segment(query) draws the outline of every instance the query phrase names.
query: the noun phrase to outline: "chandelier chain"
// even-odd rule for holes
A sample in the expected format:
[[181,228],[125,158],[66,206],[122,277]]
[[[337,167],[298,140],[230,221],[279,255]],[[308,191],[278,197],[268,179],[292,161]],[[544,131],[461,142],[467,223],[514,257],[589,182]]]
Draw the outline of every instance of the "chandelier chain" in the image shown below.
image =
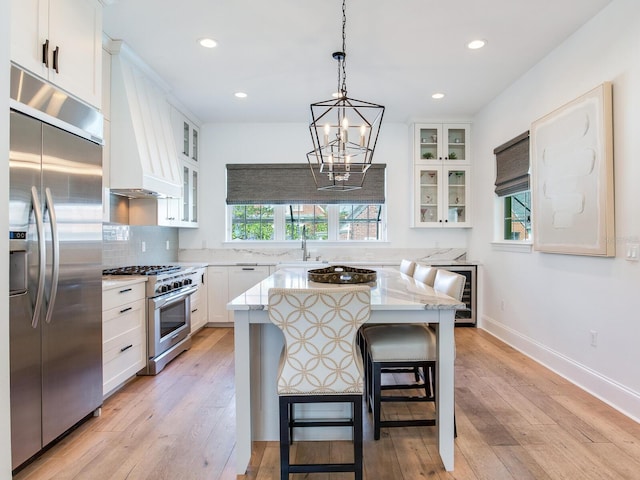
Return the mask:
[[343,57],[341,61],[342,71],[342,83],[340,86],[341,93],[345,98],[347,96],[346,81],[346,0],[343,0],[342,5],[342,47]]

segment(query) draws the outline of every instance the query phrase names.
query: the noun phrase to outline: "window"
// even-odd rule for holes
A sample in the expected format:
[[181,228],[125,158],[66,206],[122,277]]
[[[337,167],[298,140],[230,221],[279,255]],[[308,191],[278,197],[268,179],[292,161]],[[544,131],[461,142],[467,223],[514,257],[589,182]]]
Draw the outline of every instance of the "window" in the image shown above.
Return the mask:
[[227,196],[227,241],[296,241],[301,239],[303,226],[308,240],[337,242],[344,241],[383,241],[387,239],[384,228],[385,220],[385,164],[371,164],[361,188],[342,192],[317,188],[309,164],[226,164]]
[[229,239],[233,241],[273,241],[300,240],[302,235],[302,227],[306,225],[306,236],[308,240],[327,241],[384,241],[383,218],[384,209],[382,205],[303,204],[292,204],[290,205],[231,205],[227,207],[231,225]]
[[531,193],[529,185],[529,132],[527,131],[493,150],[496,157],[496,171],[495,192],[499,199],[498,208],[501,213],[501,224],[500,229],[502,234],[496,237],[502,240],[531,241]]
[[328,240],[328,205],[317,205],[297,204],[295,205],[289,205],[289,214],[286,219],[285,230],[285,240],[297,240],[301,238],[302,233],[302,225],[307,226],[306,233],[307,239],[312,240]]
[[235,205],[227,207],[231,210],[231,240],[274,240],[275,236],[275,227],[274,206],[270,205]]
[[381,224],[380,219],[383,208],[379,205],[339,205],[339,240],[380,240],[380,228]]
[[528,189],[527,191],[505,196],[502,198],[504,209],[503,240],[516,240],[531,241],[531,193]]

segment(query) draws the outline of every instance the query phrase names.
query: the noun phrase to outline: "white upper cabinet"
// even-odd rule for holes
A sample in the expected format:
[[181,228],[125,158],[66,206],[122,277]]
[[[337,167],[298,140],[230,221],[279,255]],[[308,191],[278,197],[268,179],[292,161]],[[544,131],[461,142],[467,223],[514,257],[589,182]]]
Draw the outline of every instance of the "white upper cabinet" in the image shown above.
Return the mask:
[[414,152],[413,157],[414,183],[413,188],[414,194],[412,220],[412,227],[439,228],[452,228],[471,227],[470,188],[471,169],[470,124],[434,123],[432,124],[416,124],[413,128],[413,136]]
[[173,133],[177,150],[177,154],[181,161],[182,165],[182,172],[183,192],[180,219],[180,227],[193,228],[198,227],[199,187],[199,129],[196,123],[192,121],[180,111],[176,107],[172,106],[171,111],[171,120]]
[[198,125],[174,107],[172,107],[171,116],[174,135],[178,154],[182,160],[197,164],[199,157],[199,129]]
[[97,0],[11,0],[11,60],[19,66],[52,83],[76,97],[97,108],[101,108],[102,60],[102,4]]
[[414,144],[415,148],[414,161],[417,163],[426,163],[445,162],[452,165],[463,165],[470,164],[470,124],[417,124],[414,128]]

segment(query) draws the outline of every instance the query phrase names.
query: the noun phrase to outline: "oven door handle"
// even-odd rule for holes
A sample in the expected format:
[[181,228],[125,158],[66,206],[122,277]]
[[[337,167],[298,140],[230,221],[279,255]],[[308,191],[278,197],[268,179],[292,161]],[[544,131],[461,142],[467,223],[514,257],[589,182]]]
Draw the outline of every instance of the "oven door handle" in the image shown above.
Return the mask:
[[169,294],[158,297],[152,299],[155,309],[160,308],[176,302],[180,301],[187,296],[190,295],[196,291],[198,287],[194,286],[187,289],[182,290],[174,294],[169,293]]

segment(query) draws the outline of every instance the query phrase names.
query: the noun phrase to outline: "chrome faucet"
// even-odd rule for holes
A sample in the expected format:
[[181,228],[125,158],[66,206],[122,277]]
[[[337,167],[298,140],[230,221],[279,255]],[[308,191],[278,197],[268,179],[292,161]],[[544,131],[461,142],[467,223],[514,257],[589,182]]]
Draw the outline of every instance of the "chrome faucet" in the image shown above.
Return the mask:
[[304,261],[308,261],[310,257],[310,253],[308,253],[307,248],[307,246],[306,225],[303,225],[302,232],[302,244],[303,256],[302,260]]

